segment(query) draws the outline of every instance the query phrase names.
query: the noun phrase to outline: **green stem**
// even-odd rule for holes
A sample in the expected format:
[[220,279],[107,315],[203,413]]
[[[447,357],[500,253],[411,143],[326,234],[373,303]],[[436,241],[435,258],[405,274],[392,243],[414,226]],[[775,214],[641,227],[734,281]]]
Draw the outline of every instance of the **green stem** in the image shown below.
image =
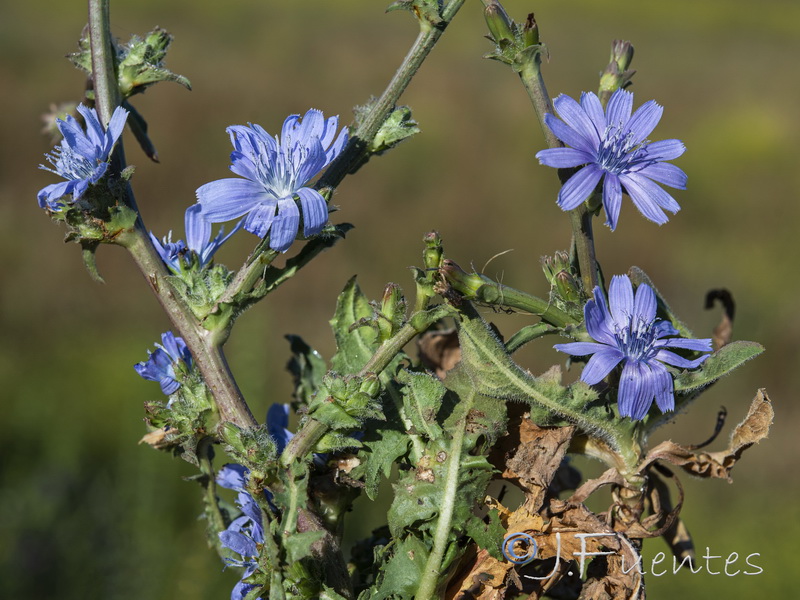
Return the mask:
[[349,140],[342,153],[328,168],[317,183],[316,188],[336,188],[355,165],[361,162],[366,149],[395,107],[397,102],[422,64],[441,37],[445,30],[466,0],[452,0],[442,9],[442,20],[437,27],[424,26],[400,66],[380,97],[373,105]]
[[[217,404],[221,422],[230,421],[243,428],[256,427],[256,423],[231,373],[221,349],[221,342],[215,334],[202,328],[187,305],[175,293],[167,279],[168,275],[166,268],[151,243],[140,214],[131,187],[127,186],[126,203],[137,212],[138,217],[134,229],[121,233],[115,241],[128,250],[179,334],[186,343]],[[119,92],[112,54],[113,48],[110,35],[109,0],[89,0],[89,22],[96,107],[102,121],[107,124],[119,103]],[[121,170],[125,165],[123,147],[119,141],[115,154],[115,169]]]
[[[378,375],[389,365],[398,352],[417,335],[425,331],[435,322],[452,313],[452,309],[444,305],[440,305],[422,314],[416,314],[391,338],[385,341],[375,352],[357,375],[363,377],[371,373]],[[307,456],[312,450],[314,446],[328,430],[328,426],[310,417],[299,432],[291,439],[280,458],[280,462],[283,467],[287,467],[299,458]]]
[[427,600],[435,598],[436,591],[440,583],[441,565],[449,542],[458,489],[459,476],[465,430],[465,425],[462,421],[454,431],[449,450],[449,462],[443,494],[439,509],[439,514],[433,541],[433,546],[424,569],[416,596],[417,600]]
[[270,249],[265,252],[259,252],[258,247],[239,270],[219,300],[218,304],[231,303],[239,294],[251,292],[260,278],[264,277],[265,271],[278,256],[281,253]]
[[113,48],[110,30],[110,13],[109,0],[89,0],[89,21],[90,43],[92,59],[92,74],[96,108],[101,121],[104,125],[108,124],[114,111],[120,103],[119,87],[114,66]]
[[[592,227],[592,216],[584,202],[570,213],[574,241],[583,285],[587,293],[591,293],[598,281]],[[554,114],[554,109],[541,73],[541,60],[539,52],[531,54],[518,74],[532,102],[547,144],[549,148],[555,148],[564,147],[562,143],[545,124],[545,114]],[[567,173],[560,169],[559,176],[563,182]]]
[[189,308],[175,292],[167,278],[169,274],[146,234],[139,227],[124,233],[117,240],[119,244],[127,248],[179,335],[183,338],[190,350],[193,358],[216,402],[221,422],[231,422],[244,429],[254,427],[258,424],[249,409],[229,369],[220,344],[214,333],[201,327]]

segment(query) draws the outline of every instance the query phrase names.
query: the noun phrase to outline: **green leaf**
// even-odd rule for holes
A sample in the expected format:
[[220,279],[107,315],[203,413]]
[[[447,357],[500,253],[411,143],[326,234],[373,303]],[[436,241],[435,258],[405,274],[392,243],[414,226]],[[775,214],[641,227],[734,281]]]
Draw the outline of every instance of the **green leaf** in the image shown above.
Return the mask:
[[397,380],[406,386],[403,390],[405,415],[411,422],[416,430],[416,433],[425,435],[429,440],[437,440],[442,437],[442,430],[436,420],[446,389],[444,385],[437,379],[424,373],[415,373],[408,371],[401,371],[398,375]]
[[[450,374],[457,375],[462,370],[476,393],[500,399],[522,401],[531,404],[531,417],[538,425],[552,424],[562,418],[575,424],[588,434],[602,439],[624,455],[626,462],[632,464],[636,462],[634,443],[634,422],[628,419],[621,419],[612,411],[608,412],[593,389],[584,383],[579,381],[567,387],[562,386],[560,368],[554,367],[540,377],[535,377],[514,363],[503,344],[473,308],[468,308],[459,327],[459,338],[462,351],[462,362],[449,373],[445,383],[449,387]],[[457,383],[459,389],[465,384]]]
[[381,575],[380,587],[375,593],[367,597],[371,600],[385,600],[390,598],[400,600],[412,600],[416,593],[419,582],[422,577],[424,568],[428,560],[429,548],[420,540],[411,535],[396,542],[394,546],[394,553],[383,568]]
[[342,374],[355,374],[359,372],[371,357],[377,345],[377,332],[370,327],[358,325],[373,316],[373,309],[353,277],[348,282],[338,299],[334,316],[330,323],[333,330],[337,346],[337,351],[331,361],[333,370]]
[[306,557],[311,556],[311,546],[325,536],[326,531],[308,531],[304,532],[296,532],[291,535],[284,538],[284,548],[286,549],[288,562],[292,563],[297,562]]
[[503,560],[503,556],[501,550],[501,543],[506,533],[506,531],[500,519],[499,513],[496,509],[492,509],[488,514],[489,522],[485,524],[484,520],[474,515],[470,515],[466,527],[466,532],[476,543],[479,547],[488,551],[491,556],[499,560]]
[[736,341],[724,346],[719,350],[710,355],[708,359],[696,370],[686,371],[675,377],[674,384],[675,393],[694,391],[705,387],[757,356],[765,350],[763,346],[754,342]]
[[364,480],[366,493],[370,500],[376,500],[381,476],[388,478],[391,473],[392,467],[397,460],[407,454],[410,442],[397,407],[399,401],[399,393],[393,383],[388,389],[383,403],[386,421],[369,421],[362,441],[363,447],[358,454],[361,464],[350,473],[351,477]]

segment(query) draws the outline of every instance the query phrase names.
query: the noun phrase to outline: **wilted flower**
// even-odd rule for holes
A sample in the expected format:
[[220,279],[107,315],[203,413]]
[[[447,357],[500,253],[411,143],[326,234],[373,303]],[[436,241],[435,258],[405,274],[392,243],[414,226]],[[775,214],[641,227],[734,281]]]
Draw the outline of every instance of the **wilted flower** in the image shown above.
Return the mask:
[[659,409],[663,413],[674,409],[673,377],[662,363],[682,368],[696,368],[710,356],[705,354],[693,360],[684,358],[667,349],[681,349],[705,352],[712,351],[711,339],[689,339],[676,337],[679,333],[670,322],[656,318],[657,302],[653,290],[646,284],[640,284],[634,294],[630,279],[624,275],[613,277],[609,290],[610,311],[599,286],[594,289],[594,299],[587,302],[584,309],[587,331],[596,342],[579,342],[555,345],[556,349],[574,356],[592,355],[582,371],[581,380],[590,385],[597,383],[609,374],[619,363],[623,363],[618,392],[619,414],[640,421],[647,413],[654,398]]
[[262,238],[270,233],[270,248],[282,252],[287,250],[297,235],[301,214],[294,198],[298,196],[301,202],[305,237],[318,233],[327,222],[327,205],[319,192],[304,186],[339,155],[347,140],[347,132],[344,128],[337,137],[338,117],[325,118],[319,110],[311,109],[302,118],[298,115],[290,115],[284,122],[280,138],[270,136],[260,125],[234,126],[227,128],[234,150],[231,154],[231,170],[245,179],[228,178],[206,184],[197,189],[197,197],[203,208],[203,217],[210,222],[221,222],[231,220],[247,214],[244,228]]
[[597,96],[593,93],[582,93],[580,104],[566,95],[561,95],[554,100],[554,107],[561,120],[550,114],[545,115],[545,122],[552,132],[569,147],[546,149],[535,154],[541,164],[558,168],[571,168],[585,165],[562,186],[558,196],[558,205],[564,210],[572,210],[588,199],[602,179],[602,200],[606,215],[606,224],[614,231],[619,216],[623,189],[631,198],[638,210],[648,219],[659,224],[667,223],[668,218],[662,209],[675,213],[680,209],[678,203],[655,182],[679,189],[685,189],[687,176],[680,168],[662,161],[675,159],[684,153],[685,148],[681,141],[672,139],[649,143],[646,138],[654,129],[662,116],[663,108],[654,101],[647,102],[632,115],[633,93],[618,89],[610,98],[605,113]]
[[159,383],[164,394],[169,396],[175,393],[181,387],[181,383],[176,379],[175,364],[182,362],[189,368],[193,365],[190,351],[182,338],[174,336],[173,332],[169,331],[162,335],[162,344],[156,344],[157,349],[153,352],[148,351],[148,360],[134,365],[136,372],[146,380],[155,381]]
[[67,115],[65,120],[58,119],[56,124],[64,139],[48,154],[44,154],[47,160],[54,168],[39,165],[42,169],[52,172],[66,179],[66,181],[49,185],[38,192],[39,207],[59,212],[64,204],[57,201],[66,195],[72,195],[72,201],[79,199],[86,191],[90,185],[95,183],[106,173],[111,152],[122,132],[129,112],[121,107],[116,108],[106,130],[102,126],[95,110],[80,104],[77,109],[86,121],[86,133],[74,117]]
[[242,227],[241,220],[226,237],[223,226],[214,239],[210,241],[211,229],[211,224],[201,217],[202,206],[196,203],[185,210],[185,220],[186,242],[179,240],[172,242],[172,231],[160,241],[151,231],[149,236],[156,250],[163,261],[173,273],[180,274],[182,265],[191,265],[191,258],[187,256],[190,251],[196,255],[200,269],[208,264],[222,244]]
[[231,600],[243,600],[249,592],[260,586],[243,582],[256,571],[258,564],[259,549],[264,541],[264,531],[261,510],[253,497],[246,490],[247,480],[250,471],[245,467],[237,464],[227,464],[217,473],[217,484],[225,488],[234,490],[238,492],[236,503],[242,511],[242,515],[233,520],[225,531],[219,533],[219,537],[224,547],[233,551],[241,556],[241,560],[227,559],[227,565],[240,567],[245,569],[243,576],[233,589],[231,596]]

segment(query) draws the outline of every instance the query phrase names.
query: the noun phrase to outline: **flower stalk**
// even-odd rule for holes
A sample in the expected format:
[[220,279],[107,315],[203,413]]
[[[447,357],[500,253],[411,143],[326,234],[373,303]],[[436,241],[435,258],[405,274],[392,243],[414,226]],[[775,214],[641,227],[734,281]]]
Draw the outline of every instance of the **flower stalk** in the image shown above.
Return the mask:
[[[553,105],[545,84],[541,71],[541,56],[543,49],[540,43],[525,50],[523,60],[519,61],[517,69],[521,81],[532,103],[547,144],[548,148],[560,148],[565,146],[555,135],[545,123],[545,115],[554,113]],[[570,212],[570,219],[573,235],[572,245],[577,256],[581,279],[585,290],[589,291],[594,289],[598,282],[596,257],[592,227],[592,214],[584,203]],[[559,177],[563,184],[569,177],[569,172],[559,171]]]

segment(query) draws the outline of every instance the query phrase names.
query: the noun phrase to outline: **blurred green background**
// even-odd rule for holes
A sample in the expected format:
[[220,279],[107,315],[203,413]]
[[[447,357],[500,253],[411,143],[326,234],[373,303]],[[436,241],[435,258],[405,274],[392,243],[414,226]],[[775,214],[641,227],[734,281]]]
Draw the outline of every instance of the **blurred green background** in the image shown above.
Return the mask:
[[[697,335],[708,335],[720,313],[702,310],[707,289],[727,286],[737,298],[736,338],[761,341],[769,351],[705,394],[701,402],[660,436],[694,444],[709,436],[720,404],[730,411],[728,429],[742,418],[758,386],[768,388],[777,415],[770,439],[747,452],[734,471],[735,484],[682,478],[686,491],[685,517],[699,550],[719,555],[760,553],[761,576],[670,574],[647,581],[650,598],[725,596],[729,599],[796,597],[793,571],[800,535],[798,468],[798,368],[797,268],[800,215],[800,89],[796,67],[800,49],[800,5],[792,0],[676,2],[507,0],[506,7],[517,19],[534,10],[552,57],[543,69],[552,95],[595,89],[613,38],[630,39],[636,47],[635,105],[655,97],[667,109],[652,139],[680,137],[689,149],[676,163],[689,174],[689,190],[675,194],[683,209],[662,229],[640,217],[627,199],[615,234],[598,224],[598,253],[606,274],[622,273],[633,263],[645,269]],[[123,250],[102,247],[97,261],[107,285],[93,284],[81,264],[78,246],[62,244],[63,230],[49,221],[36,205],[36,191],[57,179],[36,169],[51,143],[38,133],[50,102],[80,100],[85,79],[62,57],[74,49],[86,16],[86,2],[3,2],[0,23],[0,128],[0,274],[2,281],[0,372],[3,383],[3,431],[0,447],[0,598],[226,598],[237,576],[223,569],[204,541],[198,489],[181,478],[192,473],[188,465],[136,444],[144,431],[142,402],[161,396],[156,385],[139,379],[132,369],[169,325]],[[546,294],[538,258],[569,244],[568,220],[555,204],[557,178],[533,158],[543,143],[526,96],[511,70],[480,57],[489,49],[479,0],[469,0],[402,100],[411,106],[424,134],[371,163],[338,189],[335,220],[355,223],[349,238],[240,320],[228,347],[229,360],[256,415],[289,396],[286,332],[299,334],[328,357],[333,349],[327,321],[346,278],[357,273],[368,296],[377,297],[388,280],[412,289],[408,266],[420,263],[421,236],[432,228],[441,231],[449,257],[480,270],[495,253],[513,250],[489,263],[485,273],[533,293]],[[352,106],[380,93],[417,32],[408,13],[384,14],[385,2],[345,0],[248,1],[140,0],[112,3],[113,32],[123,41],[158,24],[176,35],[166,66],[192,80],[192,93],[170,83],[157,86],[133,102],[148,120],[162,163],[150,164],[126,135],[128,161],[138,166],[133,183],[146,223],[159,235],[183,232],[183,212],[202,183],[229,175],[227,125],[257,122],[274,133],[287,115],[316,107],[349,121]],[[239,265],[256,239],[243,232],[218,257],[231,266]],[[526,367],[537,373],[559,359],[546,343],[522,356]],[[525,318],[488,314],[507,332],[528,322]],[[645,557],[667,549],[660,540],[646,542]]]

